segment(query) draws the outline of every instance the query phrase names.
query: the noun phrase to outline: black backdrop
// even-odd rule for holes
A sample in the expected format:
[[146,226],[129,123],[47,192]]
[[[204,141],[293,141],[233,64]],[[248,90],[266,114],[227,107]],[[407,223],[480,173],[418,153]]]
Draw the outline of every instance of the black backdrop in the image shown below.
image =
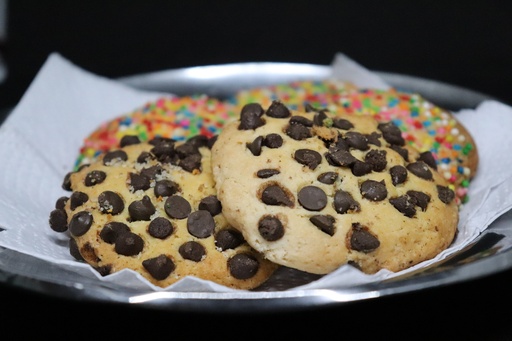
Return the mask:
[[[58,52],[86,70],[111,78],[171,68],[248,61],[278,61],[329,64],[336,52],[343,52],[370,69],[415,75],[459,85],[490,94],[512,104],[512,19],[512,2],[492,0],[456,1],[289,1],[122,1],[118,0],[50,1],[10,0],[8,4],[7,39],[0,46],[9,70],[8,78],[0,86],[0,109],[14,106],[50,53]],[[337,339],[391,339],[397,334],[411,340],[426,339],[507,340],[512,339],[509,308],[512,302],[509,296],[511,270],[485,278],[446,287],[434,288],[415,294],[384,298],[332,308],[285,314],[227,316],[202,314],[190,315],[84,302],[70,302],[34,294],[5,285],[0,286],[1,336],[32,334],[79,339],[99,339],[103,336],[122,337],[157,334],[161,337],[228,337],[235,334],[241,337],[282,335],[303,336],[307,333],[321,337],[332,334]]]

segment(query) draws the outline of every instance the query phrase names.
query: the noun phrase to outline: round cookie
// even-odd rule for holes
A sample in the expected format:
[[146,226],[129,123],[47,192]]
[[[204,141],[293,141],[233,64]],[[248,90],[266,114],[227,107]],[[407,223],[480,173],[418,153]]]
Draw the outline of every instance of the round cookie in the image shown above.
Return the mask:
[[239,119],[233,120],[225,125],[212,148],[212,163],[218,198],[222,201],[224,215],[231,225],[240,230],[249,244],[273,262],[310,273],[326,274],[347,263],[354,265],[366,273],[374,273],[382,269],[399,271],[435,256],[450,245],[457,231],[458,213],[454,192],[448,187],[448,183],[435,169],[435,161],[429,151],[421,153],[407,144],[397,126],[390,122],[378,122],[370,116],[334,115],[324,111],[301,112],[290,110],[279,101],[274,101],[266,110],[256,102],[243,106]]
[[385,90],[358,88],[349,83],[332,80],[322,81],[301,81],[239,91],[231,101],[238,104],[238,110],[247,103],[256,102],[267,108],[273,100],[279,99],[291,109],[301,111],[306,111],[308,107],[325,108],[334,113],[357,115],[372,115],[378,120],[393,121],[400,129],[407,144],[414,147],[422,152],[430,151],[434,157],[439,171],[456,193],[456,201],[459,206],[468,200],[468,189],[470,181],[476,173],[478,165],[478,154],[475,142],[470,134],[451,112],[439,107],[418,94],[393,89]]
[[103,123],[95,130],[85,138],[75,162],[74,169],[78,169],[81,165],[91,163],[101,154],[120,145],[122,138],[127,135],[137,136],[141,142],[145,142],[157,137],[171,138],[177,141],[182,141],[198,134],[211,137],[217,134],[220,128],[227,119],[234,116],[236,112],[233,105],[201,94],[181,97],[162,97],[130,112]]
[[70,232],[70,253],[77,259],[86,261],[104,276],[125,269],[132,269],[157,286],[165,287],[187,276],[194,276],[236,289],[253,289],[266,281],[277,267],[249,246],[240,233],[229,225],[222,213],[222,206],[216,195],[210,164],[211,146],[214,140],[201,135],[197,135],[183,142],[176,142],[169,139],[157,138],[148,142],[136,143],[112,150],[99,156],[96,162],[69,173],[63,181],[63,188],[71,191],[70,196],[58,199],[49,219],[50,227],[57,232]]

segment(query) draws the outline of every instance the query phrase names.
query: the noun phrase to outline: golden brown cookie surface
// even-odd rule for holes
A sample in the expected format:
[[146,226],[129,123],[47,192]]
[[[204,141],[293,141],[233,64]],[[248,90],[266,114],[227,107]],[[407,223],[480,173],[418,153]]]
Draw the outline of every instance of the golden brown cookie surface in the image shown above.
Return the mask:
[[223,202],[223,212],[228,222],[241,231],[248,243],[273,262],[316,274],[330,273],[342,264],[352,263],[368,274],[384,268],[393,271],[399,271],[433,257],[449,246],[455,236],[458,220],[458,208],[454,200],[455,195],[444,178],[435,169],[435,162],[430,152],[421,153],[406,144],[398,128],[390,122],[379,122],[368,116],[332,115],[324,111],[306,113],[291,111],[277,100],[265,109],[258,104],[249,104],[242,109],[240,120],[231,121],[224,127],[212,149],[212,163],[218,198]]
[[189,275],[208,280],[237,289],[252,289],[264,282],[278,266],[266,260],[246,243],[241,234],[229,225],[221,212],[222,206],[217,198],[211,171],[210,150],[205,139],[192,138],[183,143],[164,139],[151,143],[139,143],[112,150],[99,157],[97,161],[70,174],[68,183],[72,193],[62,209],[67,213],[67,227],[72,239],[71,250],[78,258],[82,258],[104,275],[116,272],[126,268],[138,272],[156,286],[165,287]]

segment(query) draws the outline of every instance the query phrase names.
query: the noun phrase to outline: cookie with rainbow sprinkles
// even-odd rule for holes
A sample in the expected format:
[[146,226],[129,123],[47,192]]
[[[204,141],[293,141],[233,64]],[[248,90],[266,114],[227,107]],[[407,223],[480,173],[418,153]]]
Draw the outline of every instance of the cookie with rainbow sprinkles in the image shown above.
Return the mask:
[[334,113],[358,115],[371,115],[379,121],[391,121],[398,126],[407,144],[417,149],[421,152],[430,151],[435,160],[438,170],[448,182],[451,189],[455,191],[457,203],[461,205],[469,200],[468,189],[470,181],[476,173],[478,165],[478,154],[475,142],[472,136],[450,111],[444,109],[427,100],[418,94],[395,89],[382,90],[359,88],[350,83],[331,80],[321,81],[300,81],[240,91],[231,99],[232,103],[237,104],[239,109],[247,103],[258,102],[264,107],[268,107],[274,100],[279,99],[293,110],[306,111],[316,108],[322,108]]

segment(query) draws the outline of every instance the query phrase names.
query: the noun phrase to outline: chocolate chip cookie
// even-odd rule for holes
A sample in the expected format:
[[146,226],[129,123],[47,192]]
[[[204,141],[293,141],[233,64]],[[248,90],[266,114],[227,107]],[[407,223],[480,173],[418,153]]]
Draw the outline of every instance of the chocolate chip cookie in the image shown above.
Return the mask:
[[239,231],[229,225],[222,213],[222,205],[216,194],[211,170],[210,149],[214,140],[198,134],[181,143],[169,138],[155,138],[147,143],[136,140],[102,154],[96,161],[68,174],[61,185],[71,192],[69,196],[58,199],[49,219],[50,226],[54,231],[70,233],[70,252],[76,259],[86,261],[103,275],[108,275],[124,269],[135,270],[156,286],[165,287],[187,276],[193,276],[238,289],[253,289],[266,281],[277,267],[248,245]]
[[218,197],[222,204],[224,215],[230,224],[240,231],[250,245],[275,263],[316,274],[326,274],[348,262],[369,275],[383,269],[399,271],[435,256],[450,245],[456,234],[459,216],[454,192],[436,169],[436,162],[430,152],[420,152],[406,143],[399,128],[391,121],[378,121],[371,116],[337,115],[310,107],[308,113],[291,110],[278,100],[274,100],[267,108],[255,102],[244,105],[238,118],[225,125],[212,148],[212,167]]

